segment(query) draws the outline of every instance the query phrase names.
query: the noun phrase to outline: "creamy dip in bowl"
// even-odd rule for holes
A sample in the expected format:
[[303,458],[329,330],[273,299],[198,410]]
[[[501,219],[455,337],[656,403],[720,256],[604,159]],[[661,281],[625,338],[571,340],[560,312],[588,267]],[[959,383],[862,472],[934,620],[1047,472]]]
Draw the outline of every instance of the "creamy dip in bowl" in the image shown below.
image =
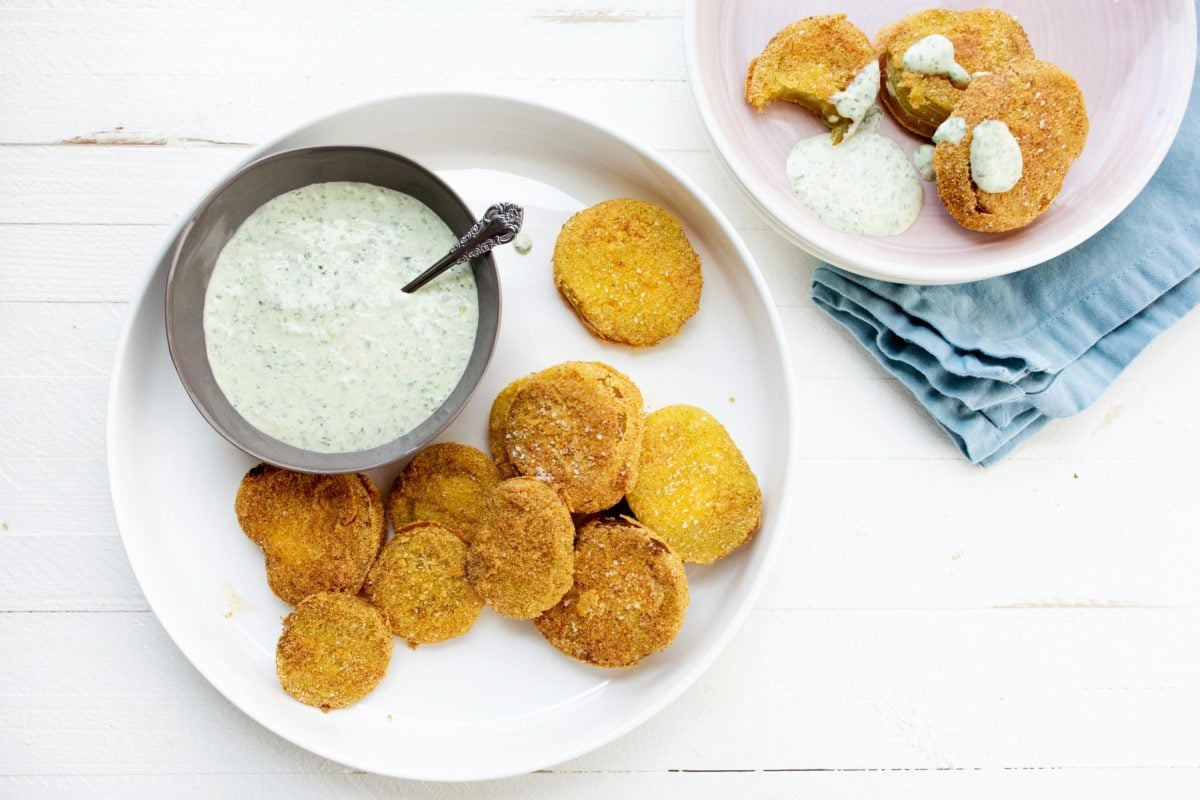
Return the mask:
[[476,218],[448,186],[426,169],[394,153],[365,147],[316,147],[275,154],[249,164],[216,189],[197,209],[178,238],[166,289],[166,327],[171,356],[188,395],[211,425],[230,442],[257,458],[286,468],[316,472],[359,471],[402,459],[435,438],[465,405],[489,361],[498,329],[500,298],[493,260],[489,253],[452,269],[411,295],[399,289],[433,262],[470,228]]

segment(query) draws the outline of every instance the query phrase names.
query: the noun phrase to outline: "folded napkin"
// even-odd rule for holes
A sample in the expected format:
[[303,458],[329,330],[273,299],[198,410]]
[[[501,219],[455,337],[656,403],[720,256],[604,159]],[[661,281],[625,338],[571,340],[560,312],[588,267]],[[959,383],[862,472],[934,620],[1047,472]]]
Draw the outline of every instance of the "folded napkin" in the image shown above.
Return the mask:
[[1082,245],[1042,265],[999,278],[951,286],[908,286],[864,278],[823,264],[814,275],[812,293],[817,305],[842,325],[915,394],[971,462],[990,466],[1055,418],[1068,416],[1086,408],[1157,335],[1175,323],[1200,301],[1200,83],[1196,81],[1181,131],[1160,169],[1141,194],[1118,218]]

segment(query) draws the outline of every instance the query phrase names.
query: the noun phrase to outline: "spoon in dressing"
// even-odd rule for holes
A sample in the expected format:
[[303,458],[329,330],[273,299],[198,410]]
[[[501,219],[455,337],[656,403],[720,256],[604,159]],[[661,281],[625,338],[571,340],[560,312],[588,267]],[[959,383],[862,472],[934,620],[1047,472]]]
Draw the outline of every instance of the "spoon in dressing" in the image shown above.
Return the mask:
[[498,246],[511,242],[521,230],[524,212],[522,207],[511,203],[499,203],[488,208],[486,212],[450,250],[447,254],[402,288],[404,293],[412,293],[431,281],[443,272],[460,263],[480,256]]

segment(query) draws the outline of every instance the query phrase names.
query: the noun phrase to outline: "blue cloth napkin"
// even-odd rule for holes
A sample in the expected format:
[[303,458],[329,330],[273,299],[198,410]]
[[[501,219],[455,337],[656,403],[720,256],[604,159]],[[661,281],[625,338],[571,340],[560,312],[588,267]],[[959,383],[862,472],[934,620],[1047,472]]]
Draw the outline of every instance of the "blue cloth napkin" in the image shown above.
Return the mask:
[[1196,80],[1181,131],[1161,167],[1145,189],[1119,217],[1084,244],[1042,265],[1003,277],[952,286],[909,286],[857,276],[825,264],[816,270],[811,293],[818,306],[844,327],[914,393],[972,463],[994,464],[1053,419],[1077,413],[1091,404],[1148,344],[1200,302],[1200,79]]

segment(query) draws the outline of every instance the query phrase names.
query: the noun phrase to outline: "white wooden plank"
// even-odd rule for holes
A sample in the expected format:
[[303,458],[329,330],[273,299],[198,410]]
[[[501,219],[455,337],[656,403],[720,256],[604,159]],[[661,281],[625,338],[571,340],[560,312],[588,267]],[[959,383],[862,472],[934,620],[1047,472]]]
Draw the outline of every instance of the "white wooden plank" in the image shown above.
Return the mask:
[[[759,603],[762,607],[909,608],[1028,606],[1197,606],[1200,602],[1194,578],[1200,568],[1200,543],[1195,536],[1195,519],[1200,518],[1200,502],[1188,487],[1194,481],[1184,463],[1029,460],[1009,469],[986,472],[954,460],[904,461],[838,459],[800,462],[797,515],[780,561]],[[1136,502],[1129,499],[1132,473],[1141,484]]]
[[0,794],[54,800],[79,797],[118,797],[124,800],[193,800],[208,800],[214,797],[248,797],[257,800],[293,800],[298,797],[377,798],[407,797],[416,800],[449,800],[484,797],[494,800],[550,800],[567,797],[577,800],[609,800],[615,796],[632,800],[657,800],[664,797],[686,797],[692,800],[727,800],[732,797],[802,797],[808,800],[861,800],[865,797],[886,797],[892,800],[927,800],[932,797],[960,797],[975,800],[995,800],[1085,797],[1094,800],[1123,800],[1130,797],[1186,797],[1200,793],[1200,768],[1118,768],[1098,767],[1086,769],[1039,768],[1019,769],[981,769],[969,768],[833,770],[722,772],[543,772],[508,780],[465,784],[444,784],[409,782],[331,768],[321,772],[284,774],[24,776],[0,780]]
[[[127,304],[79,302],[0,302],[0,380],[48,378],[108,378],[116,342],[126,315]],[[45,273],[39,289],[29,288],[30,293],[56,293],[58,282],[53,276],[59,274],[58,268]],[[81,268],[78,273],[82,275],[95,270]],[[7,226],[0,226],[1,239]]]
[[[304,75],[370,75],[432,78],[477,73],[480,84],[495,86],[497,79],[544,76],[670,80],[685,77],[676,3],[663,0],[622,8],[603,3],[501,4],[480,2],[458,3],[453,11],[432,2],[399,5],[381,0],[340,4],[336,16],[322,3],[229,4],[217,14],[211,8],[170,3],[96,9],[83,2],[62,8],[5,8],[0,11],[0,28],[5,31],[6,46],[0,51],[0,75],[54,74],[193,75],[269,76],[288,81],[302,80]],[[553,42],[555,59],[543,48],[528,46],[535,40]]]
[[[406,92],[491,90],[475,73],[437,80],[401,75],[310,75],[284,82],[275,77],[207,75],[191,76],[104,75],[0,76],[0,94],[24,112],[0,117],[0,141],[6,144],[99,143],[157,144],[161,143],[242,144],[263,141],[306,120],[344,106]],[[506,80],[502,90],[511,97],[538,102],[595,119],[648,146],[660,149],[707,149],[707,142],[686,81],[590,80],[543,77]],[[112,96],[124,98],[120,104],[111,103]]]
[[[101,536],[78,533],[47,536],[25,536],[9,531],[0,533],[0,613],[20,611],[148,611],[148,606],[133,575],[120,540],[112,535]],[[105,519],[106,526],[112,528],[111,513]]]
[[[714,693],[697,688],[638,730],[592,754],[563,765],[565,769],[595,771],[725,770],[967,768],[1012,769],[1194,767],[1195,748],[1185,735],[1200,710],[1200,691],[1151,689],[946,691],[826,693],[780,688]],[[309,772],[327,768],[319,758],[289,745],[242,715],[219,696],[130,696],[117,698],[69,697],[19,697],[6,699],[5,728],[0,733],[0,774],[211,774],[257,772]]]
[[227,169],[244,157],[246,148],[189,146],[162,148],[132,147],[9,147],[0,147],[0,223],[109,223],[124,224],[147,223],[172,223],[195,203]]
[[[1006,608],[961,610],[921,609],[875,610],[754,610],[728,650],[705,675],[704,692],[760,692],[771,686],[817,693],[952,692],[975,690],[1118,690],[1123,689],[1200,690],[1200,609]],[[210,692],[202,677],[179,682],[181,672],[194,672],[151,613],[134,611],[0,613],[0,632],[7,641],[22,640],[31,646],[3,653],[6,677],[0,697],[71,696],[106,697],[196,695]],[[129,653],[144,651],[147,657],[118,669]],[[421,658],[421,652],[398,651],[396,658]],[[86,659],[70,657],[81,650],[92,654]]]
[[[1187,411],[1189,393],[1197,391],[1197,382],[1182,380],[1148,384],[1128,377],[1116,382],[1093,407],[1069,419],[1056,421],[998,466],[964,476],[982,486],[1000,471],[1023,471],[1026,460],[1049,459],[1077,465],[1104,459],[1172,459],[1178,469],[1186,466],[1180,458],[1200,448],[1200,422]],[[962,457],[910,393],[896,382],[872,380],[835,380],[809,385],[801,379],[802,411],[802,449],[808,458],[853,459],[916,459],[929,458],[958,460]],[[1130,466],[1129,481],[1138,477],[1136,467]],[[1019,509],[1014,498],[1014,517]]]
[[[67,303],[128,301],[170,229],[167,225],[144,225],[0,224],[0,302],[8,303],[49,301]],[[16,311],[6,306],[0,322],[6,336],[0,337],[0,348],[25,322],[9,319]],[[8,357],[20,354],[7,352],[0,362],[0,371],[11,369]],[[120,317],[122,309],[108,313]]]
[[[743,226],[737,232],[753,255],[756,265],[766,280],[776,307],[803,306],[816,308],[811,296],[812,274],[821,262],[816,258],[797,248],[773,230],[765,228],[752,228]],[[803,349],[810,355],[820,355],[818,343],[802,339],[792,341],[795,347]],[[841,349],[835,346],[830,352],[837,353]],[[833,326],[823,325],[824,329],[833,330]]]
[[[116,532],[112,511],[104,458],[97,453],[102,445],[94,440],[87,444],[92,456],[76,457],[25,458],[0,456],[0,548],[7,536],[42,537],[73,536],[103,536],[110,539]],[[26,596],[42,596],[39,582],[25,583],[19,578],[23,564],[19,564],[8,591],[19,591]],[[54,560],[58,555],[52,545],[50,551],[33,550],[28,555],[40,561]]]
[[0,383],[0,407],[23,422],[6,432],[3,454],[0,458],[0,470],[18,461],[27,462],[48,457],[59,459],[73,459],[94,457],[103,452],[105,407],[108,384],[107,375],[54,378],[9,376]]
[[[1018,768],[1122,766],[1161,767],[1193,765],[1195,748],[1180,735],[1200,711],[1200,692],[1193,689],[1005,689],[815,692],[791,685],[717,692],[696,688],[637,732],[571,763],[572,768],[603,770],[678,768],[691,769],[773,769],[905,767],[1014,767]],[[1020,636],[1018,629],[1004,635]]]
[[[1155,767],[1196,766],[1193,742],[1178,735],[1200,711],[1194,659],[1198,611],[1017,611],[912,614],[757,612],[714,668],[675,704],[631,735],[562,767],[572,770]],[[326,763],[283,742],[234,710],[195,673],[148,614],[0,614],[0,633],[25,645],[5,654],[4,723],[0,730],[0,774],[26,775],[156,773],[312,772],[326,770]]]

